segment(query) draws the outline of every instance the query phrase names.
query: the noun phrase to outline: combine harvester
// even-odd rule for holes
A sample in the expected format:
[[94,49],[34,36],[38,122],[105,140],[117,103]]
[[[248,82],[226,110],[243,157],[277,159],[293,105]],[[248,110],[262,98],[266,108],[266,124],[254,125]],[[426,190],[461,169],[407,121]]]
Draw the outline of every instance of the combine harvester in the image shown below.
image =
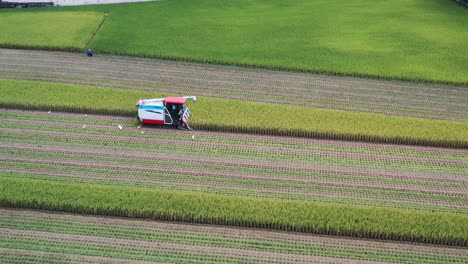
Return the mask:
[[138,119],[144,124],[163,125],[178,128],[183,128],[191,130],[188,124],[190,117],[190,112],[188,108],[185,104],[188,99],[192,99],[194,103],[198,99],[194,96],[187,96],[183,97],[171,97],[152,99],[141,99],[135,104],[138,108]]

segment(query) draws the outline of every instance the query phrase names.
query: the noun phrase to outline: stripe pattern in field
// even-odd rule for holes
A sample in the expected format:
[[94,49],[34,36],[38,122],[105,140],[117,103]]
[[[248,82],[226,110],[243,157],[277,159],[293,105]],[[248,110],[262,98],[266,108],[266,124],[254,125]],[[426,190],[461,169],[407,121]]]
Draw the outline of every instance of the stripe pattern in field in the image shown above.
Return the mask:
[[468,91],[466,87],[428,84],[419,84],[397,81],[388,81],[346,77],[338,77],[301,73],[274,71],[227,66],[221,66],[103,55],[90,59],[81,54],[39,51],[25,51],[0,49],[0,78],[48,81],[113,87],[161,92],[171,94],[192,94],[203,96],[315,107],[368,112],[446,120],[468,121]]
[[0,113],[0,177],[13,177],[61,182],[69,182],[150,188],[155,189],[291,200],[317,201],[370,206],[378,206],[446,212],[468,213],[468,150],[348,142],[196,131],[192,132],[145,127],[139,128],[132,126],[133,119],[122,117],[22,111],[2,109]]
[[72,263],[147,263],[151,262],[174,263],[188,262],[193,263],[365,263],[463,263],[468,261],[468,250],[464,248],[371,240],[341,238],[242,228],[232,228],[216,226],[173,223],[77,215],[8,209],[0,209],[0,253],[6,261],[28,263],[58,263],[65,260]]

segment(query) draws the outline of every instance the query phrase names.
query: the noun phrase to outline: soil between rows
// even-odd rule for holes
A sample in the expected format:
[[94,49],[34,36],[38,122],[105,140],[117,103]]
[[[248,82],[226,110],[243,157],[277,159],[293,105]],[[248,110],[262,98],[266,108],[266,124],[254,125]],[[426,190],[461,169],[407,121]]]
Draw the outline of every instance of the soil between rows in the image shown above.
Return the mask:
[[[145,159],[152,159],[178,161],[185,161],[191,163],[201,163],[228,166],[241,166],[251,168],[255,168],[276,169],[282,171],[330,172],[328,173],[366,175],[372,175],[376,177],[410,178],[431,180],[438,181],[442,180],[447,181],[456,181],[465,182],[468,180],[464,174],[460,175],[454,174],[442,174],[435,172],[414,172],[401,170],[366,168],[333,165],[311,164],[293,162],[279,163],[275,162],[258,160],[237,158],[208,157],[179,153],[166,153],[162,154],[152,152],[147,154],[143,153],[128,152],[120,150],[112,149],[113,155],[117,157],[123,157]],[[16,144],[14,145],[5,145],[4,149],[32,150],[42,152],[47,152],[52,151],[60,153],[74,153],[82,155],[90,155],[105,156],[109,155],[109,150],[88,149],[73,147],[60,147],[45,145],[36,146]],[[97,137],[87,135],[62,132],[54,132],[50,133],[42,131],[23,131],[15,129],[0,129],[0,131],[4,131],[15,132],[25,134],[50,136],[53,135],[64,135],[69,138],[92,139]],[[116,140],[122,137],[105,136],[104,139]]]

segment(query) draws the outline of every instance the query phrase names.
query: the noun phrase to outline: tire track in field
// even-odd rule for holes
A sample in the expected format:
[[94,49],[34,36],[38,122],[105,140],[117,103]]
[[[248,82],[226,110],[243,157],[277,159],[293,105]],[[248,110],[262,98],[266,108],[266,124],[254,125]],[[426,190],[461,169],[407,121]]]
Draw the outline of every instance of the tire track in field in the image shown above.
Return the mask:
[[[50,252],[43,250],[31,250],[21,249],[1,248],[0,246],[0,255],[6,263],[28,263],[30,263],[26,261],[32,261],[35,263],[71,263],[104,264],[114,263],[117,264],[154,264],[155,262],[136,260],[123,259],[119,259],[111,257],[106,257],[90,256],[74,254],[60,253]],[[160,264],[164,264],[164,262],[157,262]]]
[[228,66],[220,66],[103,55],[90,59],[78,54],[55,52],[10,50],[0,49],[0,76],[9,78],[52,81],[115,87],[131,89],[152,90],[171,93],[194,93],[198,95],[286,104],[296,104],[304,106],[381,113],[387,114],[462,121],[468,121],[468,90],[463,87],[384,81],[344,77],[336,77],[299,73],[263,70]]

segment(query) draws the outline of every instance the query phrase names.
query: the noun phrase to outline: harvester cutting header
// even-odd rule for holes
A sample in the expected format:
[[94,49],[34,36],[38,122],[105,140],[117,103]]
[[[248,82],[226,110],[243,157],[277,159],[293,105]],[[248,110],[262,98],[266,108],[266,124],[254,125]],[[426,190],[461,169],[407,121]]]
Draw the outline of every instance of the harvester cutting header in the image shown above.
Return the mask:
[[191,130],[188,124],[190,117],[190,112],[188,108],[185,104],[188,99],[192,99],[195,103],[197,100],[196,96],[186,96],[182,97],[171,97],[151,99],[141,99],[135,104],[138,108],[138,117],[140,121],[144,124],[149,124],[170,126],[178,128],[185,128]]

